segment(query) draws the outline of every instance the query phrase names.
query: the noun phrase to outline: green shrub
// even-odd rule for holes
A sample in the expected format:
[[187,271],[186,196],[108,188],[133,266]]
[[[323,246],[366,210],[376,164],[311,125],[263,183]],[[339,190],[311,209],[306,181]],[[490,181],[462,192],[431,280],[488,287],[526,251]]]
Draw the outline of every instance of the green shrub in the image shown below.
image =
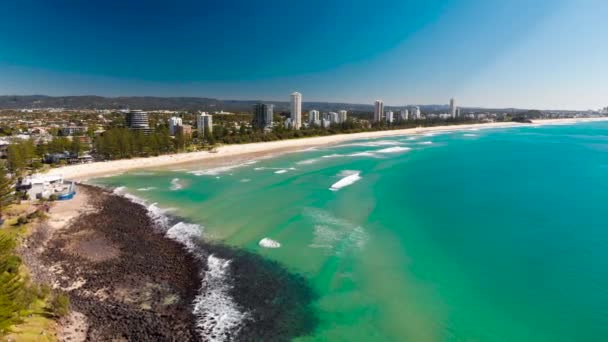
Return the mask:
[[26,216],[20,216],[17,220],[17,225],[24,225],[28,223],[29,222]]
[[50,303],[50,308],[53,314],[57,317],[64,317],[69,313],[70,309],[70,302],[69,298],[66,294],[62,293],[57,293],[53,298]]

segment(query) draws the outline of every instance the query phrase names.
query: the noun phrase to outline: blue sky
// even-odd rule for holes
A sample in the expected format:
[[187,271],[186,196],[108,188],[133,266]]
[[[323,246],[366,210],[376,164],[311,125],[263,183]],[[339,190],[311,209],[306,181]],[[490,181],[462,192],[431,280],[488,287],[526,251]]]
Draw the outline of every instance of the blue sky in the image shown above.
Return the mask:
[[379,97],[390,105],[447,103],[454,96],[459,104],[467,106],[584,109],[608,106],[608,2],[603,0],[377,0],[235,1],[160,1],[0,0],[0,94],[96,95],[117,96],[137,95],[214,97],[228,99],[286,100],[292,91],[301,91],[305,101],[322,101],[368,103]]

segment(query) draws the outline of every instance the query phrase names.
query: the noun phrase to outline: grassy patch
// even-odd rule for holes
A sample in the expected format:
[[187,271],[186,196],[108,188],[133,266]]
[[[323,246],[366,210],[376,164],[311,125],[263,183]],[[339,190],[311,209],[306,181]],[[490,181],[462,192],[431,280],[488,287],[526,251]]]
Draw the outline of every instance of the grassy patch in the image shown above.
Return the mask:
[[1,339],[6,340],[30,342],[39,342],[56,341],[55,333],[57,324],[56,323],[47,312],[48,303],[48,298],[43,299],[37,299],[31,304],[29,309],[23,312],[23,322],[14,326],[11,328],[12,332]]

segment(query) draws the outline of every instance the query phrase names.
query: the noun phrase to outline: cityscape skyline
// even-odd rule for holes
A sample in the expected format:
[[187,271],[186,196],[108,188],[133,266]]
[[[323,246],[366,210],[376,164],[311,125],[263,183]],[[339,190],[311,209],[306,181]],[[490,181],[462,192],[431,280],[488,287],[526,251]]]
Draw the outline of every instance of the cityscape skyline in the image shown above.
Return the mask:
[[[608,4],[599,0],[566,0],[529,2],[516,0],[505,3],[489,3],[478,0],[383,1],[374,4],[375,16],[369,16],[370,5],[363,1],[347,2],[334,0],[323,4],[313,3],[300,4],[286,14],[280,2],[224,4],[180,0],[170,4],[162,1],[122,4],[118,2],[86,3],[62,1],[52,4],[39,0],[6,3],[0,19],[0,94],[13,95],[43,94],[53,96],[79,95],[122,96],[192,96],[227,99],[257,99],[261,101],[283,101],[287,89],[299,89],[311,101],[349,103],[370,103],[381,97],[387,105],[443,103],[452,96],[471,107],[582,110],[603,108],[607,105],[604,75],[608,74],[608,50],[602,39],[608,32],[605,20]],[[250,14],[264,13],[272,19],[268,25],[258,25]],[[320,25],[306,26],[290,24],[313,17]],[[270,54],[249,54],[259,44],[269,47]],[[401,18],[407,14],[411,19],[408,25],[401,25]],[[241,25],[224,25],[233,18],[242,21]],[[336,15],[342,19],[341,26],[334,25]],[[172,25],[158,25],[159,20],[168,20]]]

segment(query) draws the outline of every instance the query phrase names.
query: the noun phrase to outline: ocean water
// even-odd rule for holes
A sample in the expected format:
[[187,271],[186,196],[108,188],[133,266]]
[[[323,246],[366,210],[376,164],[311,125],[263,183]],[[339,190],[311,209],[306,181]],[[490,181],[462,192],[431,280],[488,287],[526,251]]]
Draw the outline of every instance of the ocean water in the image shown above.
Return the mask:
[[294,273],[302,275],[318,296],[310,305],[318,321],[309,335],[295,338],[300,341],[608,341],[608,124],[584,123],[574,125],[532,126],[504,129],[463,131],[356,141],[283,155],[272,159],[251,160],[232,166],[209,168],[203,164],[177,170],[152,170],[96,180],[99,184],[113,187],[124,186],[126,191],[199,226],[205,240],[237,247],[278,263]]

